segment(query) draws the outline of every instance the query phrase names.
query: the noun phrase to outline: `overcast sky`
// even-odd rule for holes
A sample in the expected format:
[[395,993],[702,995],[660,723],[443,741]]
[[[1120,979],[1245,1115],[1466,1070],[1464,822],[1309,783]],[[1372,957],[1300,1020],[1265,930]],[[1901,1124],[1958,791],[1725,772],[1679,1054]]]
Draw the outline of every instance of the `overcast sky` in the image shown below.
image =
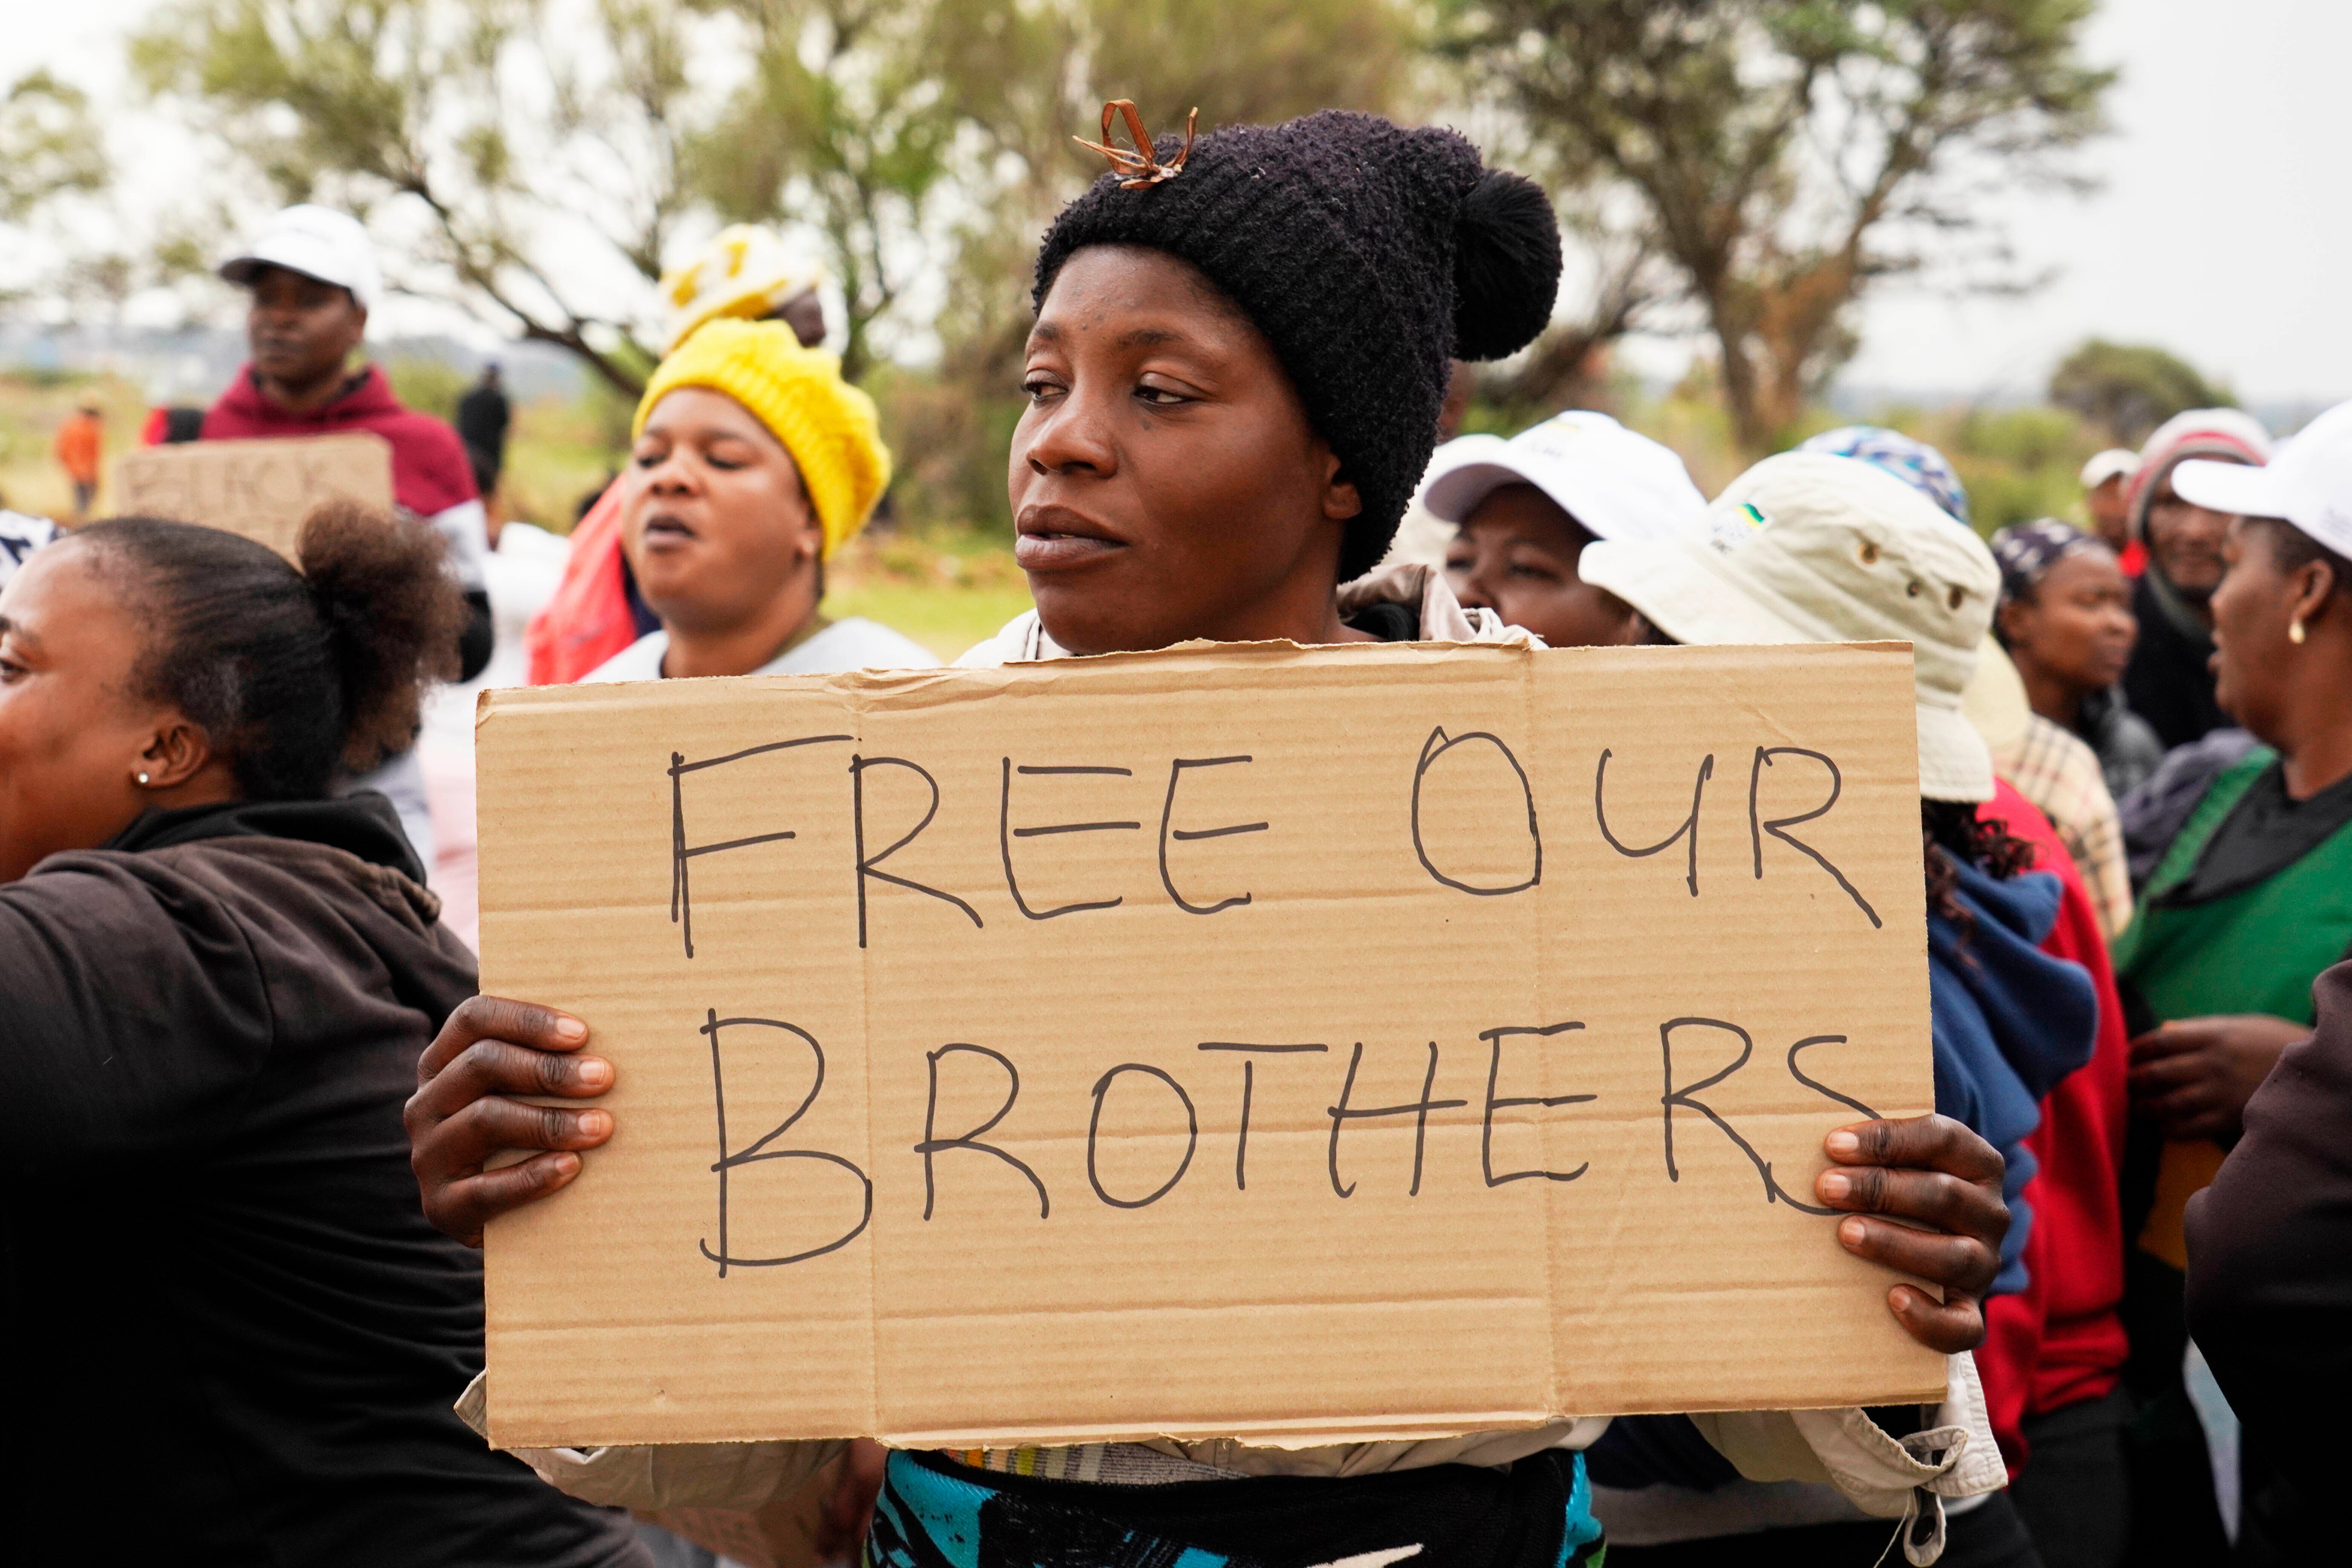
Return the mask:
[[[1846,374],[1850,384],[1941,393],[1993,394],[2037,389],[2054,358],[2086,334],[2165,344],[2255,402],[2329,402],[2352,394],[2352,124],[2345,113],[2347,65],[2352,65],[2352,0],[2107,0],[2089,32],[2088,56],[2124,72],[2109,103],[2113,132],[2087,148],[2080,163],[2103,183],[2090,196],[2014,195],[2000,204],[2027,268],[2057,268],[2057,279],[2030,299],[1958,300],[1890,289],[1865,305],[1863,349]],[[154,0],[76,0],[76,4],[13,6],[0,77],[45,63],[100,93],[120,89],[120,38]],[[114,151],[133,182],[167,180],[186,147],[142,111],[123,110],[113,122]]]

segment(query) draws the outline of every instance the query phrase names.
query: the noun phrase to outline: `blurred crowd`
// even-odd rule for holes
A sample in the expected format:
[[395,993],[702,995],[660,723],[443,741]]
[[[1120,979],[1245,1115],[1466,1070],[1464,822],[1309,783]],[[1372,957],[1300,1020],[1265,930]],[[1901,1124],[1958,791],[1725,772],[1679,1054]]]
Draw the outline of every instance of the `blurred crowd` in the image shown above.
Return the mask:
[[[1656,1415],[1468,1437],[1444,1455],[1289,1457],[1281,1469],[1151,1444],[949,1457],[787,1444],[758,1464],[689,1449],[492,1454],[450,1409],[481,1368],[478,1240],[490,1216],[555,1194],[612,1131],[607,1111],[527,1112],[526,1094],[593,1098],[610,1079],[560,1016],[473,993],[473,696],[485,687],[908,668],[938,661],[890,626],[824,613],[826,563],[873,514],[893,468],[871,405],[827,353],[819,280],[761,230],[729,229],[663,281],[670,331],[633,423],[630,462],[565,537],[500,518],[494,499],[512,420],[493,364],[448,425],[403,406],[362,345],[383,273],[362,226],[318,205],[285,210],[219,268],[249,293],[249,362],[208,410],[156,410],[148,440],[268,439],[368,429],[390,443],[396,517],[321,512],[290,563],[221,531],[89,516],[101,455],[94,407],[58,434],[74,516],[0,520],[0,976],[22,1021],[0,1050],[0,1099],[32,1205],[8,1233],[7,1311],[59,1364],[29,1373],[12,1475],[65,1489],[79,1445],[168,1437],[174,1468],[173,1556],[200,1562],[709,1564],[725,1545],[678,1509],[744,1515],[821,1476],[825,1549],[887,1564],[1590,1563],[1676,1563],[2270,1564],[2332,1559],[2326,1431],[2352,1366],[2352,404],[2281,440],[2236,409],[2193,409],[2082,469],[2086,529],[2053,517],[1979,536],[1951,463],[1898,431],[1849,426],[1760,461],[1710,500],[1673,451],[1598,412],[1569,409],[1517,434],[1445,437],[1447,366],[1518,349],[1549,317],[1560,255],[1549,205],[1451,135],[1330,114],[1204,136],[1174,174],[1122,167],[1070,206],[1046,237],[1008,483],[1035,605],[960,661],[981,667],[1209,638],[1619,646],[1906,640],[1913,646],[1937,1116],[1829,1146],[1822,1202],[1874,1215],[1838,1243],[1903,1275],[1890,1310],[1952,1364],[1943,1405],[1796,1414],[1748,1442],[1709,1416]],[[133,1254],[175,1272],[170,1293],[133,1286]]]

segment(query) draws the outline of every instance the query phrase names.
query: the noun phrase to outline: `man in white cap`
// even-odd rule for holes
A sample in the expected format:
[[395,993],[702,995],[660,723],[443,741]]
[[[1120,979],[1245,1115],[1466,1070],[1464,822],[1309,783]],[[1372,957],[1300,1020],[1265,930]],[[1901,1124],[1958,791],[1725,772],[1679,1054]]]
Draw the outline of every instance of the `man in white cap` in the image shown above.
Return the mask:
[[1666,538],[1696,525],[1706,501],[1673,450],[1629,430],[1603,413],[1568,411],[1507,441],[1492,436],[1472,436],[1451,442],[1436,455],[1423,482],[1421,502],[1434,518],[1458,526],[1444,557],[1449,581],[1465,606],[1491,608],[1507,623],[1534,632],[1553,647],[1608,645],[1631,640],[1637,619],[1623,603],[1580,578],[1578,561],[1593,540]]
[[481,503],[463,443],[448,424],[399,404],[379,365],[351,365],[362,344],[370,311],[382,299],[383,285],[374,246],[360,223],[348,215],[306,203],[279,211],[246,248],[219,266],[221,277],[247,289],[250,299],[247,325],[250,358],[204,419],[204,439],[305,437],[362,428],[384,436],[393,448],[393,489],[398,504],[433,521],[450,541],[453,563],[470,590],[480,587],[484,527]]
[[[400,405],[379,365],[351,366],[383,288],[379,258],[364,228],[348,214],[305,203],[277,213],[250,244],[218,267],[220,277],[248,290],[247,334],[250,358],[204,418],[202,439],[304,437],[361,429],[383,436],[391,445],[394,502],[432,522],[448,542],[451,563],[467,593],[469,613],[458,652],[462,679],[470,679],[488,662],[493,637],[483,563],[488,547],[485,513],[464,444],[448,424]],[[362,782],[391,795],[422,861],[433,865],[435,846],[414,753],[404,753]]]
[[2139,453],[2126,448],[2109,448],[2094,455],[2078,474],[2093,531],[2122,560],[2127,576],[2137,576],[2146,551],[2129,537],[2127,487],[2140,462]]
[[2260,468],[2271,456],[2270,437],[2257,420],[2237,409],[2198,409],[2179,414],[2153,432],[2126,486],[2127,524],[2134,541],[2145,546],[2146,558],[2132,599],[2139,633],[2122,684],[2126,700],[2168,749],[2187,745],[2231,723],[2215,697],[2210,598],[2223,575],[2223,543],[2231,516],[2196,504],[2179,493],[2171,474],[2189,459]]

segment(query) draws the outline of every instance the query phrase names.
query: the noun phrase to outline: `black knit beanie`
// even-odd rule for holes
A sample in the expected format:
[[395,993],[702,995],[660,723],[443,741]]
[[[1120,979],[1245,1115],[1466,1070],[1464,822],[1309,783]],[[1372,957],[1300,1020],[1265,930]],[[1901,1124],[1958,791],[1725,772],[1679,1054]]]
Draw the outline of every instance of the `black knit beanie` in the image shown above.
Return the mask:
[[[1453,359],[1499,359],[1529,342],[1549,321],[1562,263],[1556,217],[1541,189],[1518,175],[1485,169],[1476,148],[1450,130],[1404,128],[1361,111],[1325,110],[1276,126],[1233,126],[1198,138],[1179,176],[1131,191],[1108,173],[1060,213],[1040,249],[1033,302],[1040,306],[1065,260],[1086,245],[1127,243],[1168,251],[1199,268],[1235,301],[1266,336],[1300,395],[1312,426],[1330,444],[1365,508],[1349,525],[1341,559],[1342,580],[1366,573],[1383,556],[1431,456]],[[1162,162],[1175,157],[1181,139],[1160,135],[1154,149]]]

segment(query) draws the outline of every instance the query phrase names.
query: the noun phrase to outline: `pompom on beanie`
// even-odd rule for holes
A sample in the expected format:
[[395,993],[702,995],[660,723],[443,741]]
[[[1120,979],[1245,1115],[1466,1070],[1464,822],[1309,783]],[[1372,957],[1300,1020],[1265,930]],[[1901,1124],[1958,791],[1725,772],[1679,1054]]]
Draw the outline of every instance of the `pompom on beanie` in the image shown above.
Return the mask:
[[875,406],[866,394],[842,380],[835,355],[803,346],[788,324],[721,318],[699,326],[655,370],[633,419],[633,438],[642,433],[651,411],[666,394],[681,387],[707,387],[733,398],[776,437],[792,457],[822,527],[826,559],[864,526],[892,476],[892,457],[880,437]]
[[[1276,126],[1234,126],[1199,137],[1178,176],[1132,191],[1108,173],[1059,214],[1039,253],[1033,301],[1040,307],[1066,259],[1083,246],[1122,243],[1166,251],[1201,269],[1263,331],[1301,396],[1311,426],[1329,443],[1365,509],[1349,525],[1340,564],[1343,581],[1370,570],[1382,555],[1431,458],[1452,359],[1498,359],[1529,343],[1549,321],[1561,268],[1560,239],[1549,200],[1528,179],[1484,167],[1476,148],[1450,130],[1404,128],[1361,111],[1325,110]],[[1154,149],[1163,163],[1176,156],[1181,139],[1160,136]]]

